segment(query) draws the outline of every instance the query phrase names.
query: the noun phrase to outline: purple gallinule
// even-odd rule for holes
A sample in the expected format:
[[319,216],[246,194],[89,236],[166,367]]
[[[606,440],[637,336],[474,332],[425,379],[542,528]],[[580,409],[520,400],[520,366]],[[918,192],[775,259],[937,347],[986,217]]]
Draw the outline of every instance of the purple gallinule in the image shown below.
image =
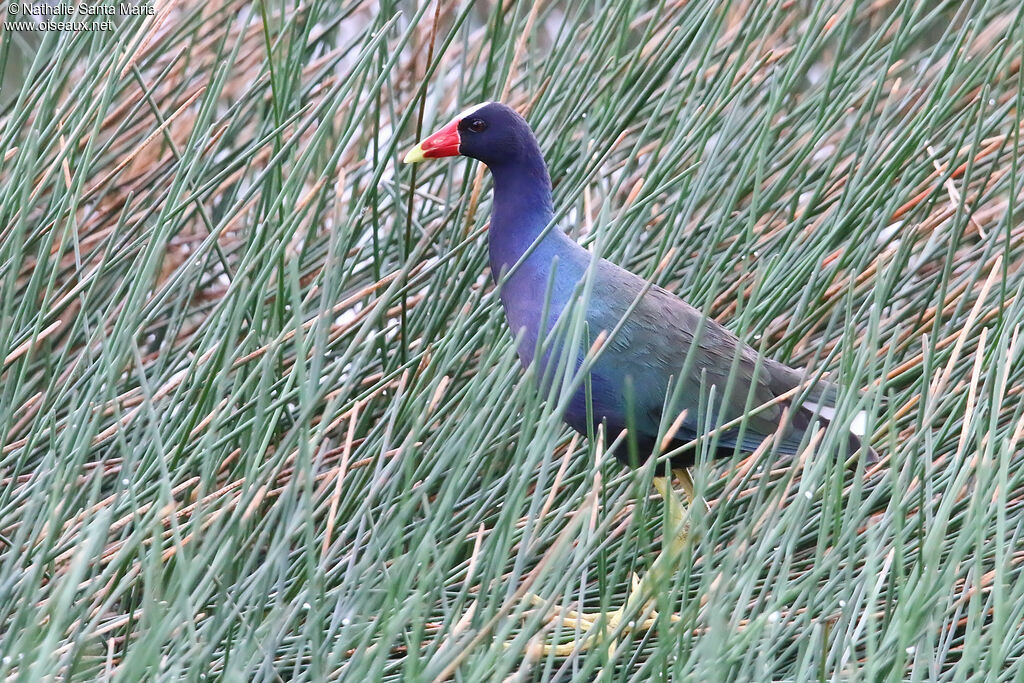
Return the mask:
[[[509,273],[499,293],[511,332],[520,339],[517,351],[524,366],[540,361],[538,376],[548,376],[564,348],[556,341],[542,346],[564,313],[571,311],[584,316],[591,340],[605,334],[599,355],[589,365],[566,410],[564,420],[584,435],[601,424],[612,437],[628,429],[632,448],[620,447],[615,453],[626,465],[638,464],[659,451],[672,451],[671,465],[692,503],[692,483],[687,470],[694,462],[696,447],[682,448],[714,432],[717,436],[715,457],[766,447],[791,456],[807,443],[810,432],[834,418],[838,387],[823,380],[807,381],[804,373],[762,356],[735,335],[675,295],[610,262],[596,257],[551,224],[553,217],[551,184],[545,161],[529,124],[510,107],[491,101],[468,109],[407,153],[404,163],[461,155],[482,161],[492,173],[494,190],[489,235],[490,270],[496,282],[503,273]],[[681,551],[686,535],[685,509],[666,478],[654,478],[669,507],[669,519],[676,527],[642,583],[636,577],[627,604],[644,604],[656,586],[643,584],[663,580],[671,570],[668,557]],[[590,631],[584,642],[556,647],[561,655],[591,644],[600,627],[618,629],[627,605],[606,616],[573,614],[565,621]],[[847,426],[845,453],[874,459],[874,452],[862,443],[864,416],[861,412]],[[569,352],[579,371],[591,344],[583,342]],[[672,414],[663,417],[668,395],[675,397]],[[662,423],[675,427],[667,437],[658,437]],[[639,626],[622,624],[621,628],[649,628],[652,618]],[[589,296],[580,295],[587,280]]]

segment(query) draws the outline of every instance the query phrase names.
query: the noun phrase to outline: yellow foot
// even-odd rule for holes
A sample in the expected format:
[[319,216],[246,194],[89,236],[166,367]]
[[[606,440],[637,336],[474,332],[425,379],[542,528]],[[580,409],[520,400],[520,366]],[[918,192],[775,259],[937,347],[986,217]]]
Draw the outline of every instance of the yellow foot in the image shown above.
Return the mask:
[[[667,523],[662,549],[642,581],[636,574],[632,574],[631,589],[625,603],[613,612],[584,613],[570,610],[562,620],[562,630],[581,631],[581,637],[562,644],[552,645],[544,644],[540,646],[541,655],[569,656],[575,652],[588,650],[598,641],[608,640],[609,656],[611,658],[617,646],[616,639],[609,637],[617,632],[621,633],[650,630],[657,623],[659,616],[656,611],[651,610],[641,623],[632,621],[622,624],[626,613],[642,616],[648,613],[652,596],[662,592],[675,569],[678,558],[687,543],[689,528],[689,521],[686,507],[680,500],[667,479],[655,477],[654,484],[665,500]],[[682,482],[687,499],[693,501],[692,481],[687,470],[676,470],[677,475]],[[527,594],[526,599],[536,605],[542,606],[548,603],[535,594]],[[681,618],[673,613],[669,618],[674,622]]]
[[[626,603],[614,611],[588,613],[571,610],[561,619],[562,631],[579,629],[582,633],[581,637],[558,645],[544,644],[540,646],[540,655],[545,656],[553,653],[557,656],[565,657],[577,652],[587,651],[596,643],[604,640],[621,629],[621,633],[647,631],[654,627],[659,617],[657,610],[651,610],[649,614],[640,624],[632,620],[623,625],[623,620],[627,607],[640,598],[642,584],[638,575],[632,574],[632,587]],[[537,605],[542,605],[546,602],[538,596],[529,594],[526,598]],[[612,638],[608,644],[609,657],[613,655],[618,639]],[[649,602],[636,611],[641,615],[647,614]],[[668,619],[675,622],[681,618],[673,613]]]

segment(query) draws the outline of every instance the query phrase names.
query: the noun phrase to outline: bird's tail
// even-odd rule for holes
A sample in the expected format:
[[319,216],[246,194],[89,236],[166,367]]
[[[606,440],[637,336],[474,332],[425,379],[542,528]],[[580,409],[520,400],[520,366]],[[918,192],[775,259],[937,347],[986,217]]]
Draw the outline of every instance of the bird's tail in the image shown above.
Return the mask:
[[[806,420],[808,428],[816,418],[826,426],[836,418],[836,405],[839,394],[838,386],[821,380],[816,386],[812,387],[802,402],[798,416]],[[877,452],[873,449],[864,440],[867,428],[867,414],[864,409],[856,413],[850,423],[847,441],[847,451],[850,456],[863,453],[867,463],[871,464],[880,460]]]

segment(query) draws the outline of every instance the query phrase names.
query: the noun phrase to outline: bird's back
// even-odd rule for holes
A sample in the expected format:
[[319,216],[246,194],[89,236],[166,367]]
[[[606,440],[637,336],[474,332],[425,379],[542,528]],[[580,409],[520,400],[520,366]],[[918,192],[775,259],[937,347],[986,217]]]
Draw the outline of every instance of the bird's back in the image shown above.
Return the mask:
[[[531,279],[532,301],[524,301],[521,291],[505,302],[511,328],[525,327],[526,333],[519,351],[525,363],[531,362],[539,329],[544,290],[543,283],[554,280],[561,285],[547,296],[550,308],[546,327],[549,332],[560,315],[584,314],[590,339],[578,340],[575,352],[577,369],[591,343],[603,332],[607,338],[590,374],[591,414],[596,422],[604,421],[612,437],[632,424],[641,461],[653,451],[666,406],[670,411],[663,421],[670,425],[682,411],[686,411],[672,442],[680,446],[711,429],[747,415],[742,437],[737,428],[723,429],[718,441],[720,455],[731,454],[738,444],[741,450],[753,450],[769,436],[779,432],[787,402],[775,399],[801,384],[802,374],[776,361],[760,356],[732,333],[673,294],[604,259],[595,262],[588,288],[583,282],[592,258],[588,252],[566,238],[573,247],[562,247],[557,254],[536,254],[530,257],[518,277]],[[780,452],[795,453],[814,416],[804,407],[793,414],[776,439]],[[586,387],[579,387],[566,411],[565,420],[581,433],[588,432]],[[834,400],[834,388],[824,383],[810,393],[820,400]],[[551,343],[542,363],[559,356],[560,344]],[[545,264],[557,266],[562,277],[551,278]],[[692,464],[693,452],[673,464],[684,466]],[[674,403],[669,400],[670,388],[677,395]],[[626,450],[620,448],[619,457],[628,457]]]

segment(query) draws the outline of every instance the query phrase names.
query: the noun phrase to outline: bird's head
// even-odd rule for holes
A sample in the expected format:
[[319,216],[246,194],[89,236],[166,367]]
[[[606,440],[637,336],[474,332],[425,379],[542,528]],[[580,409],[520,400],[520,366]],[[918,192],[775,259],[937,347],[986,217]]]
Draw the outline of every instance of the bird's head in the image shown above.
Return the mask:
[[416,163],[427,159],[461,155],[479,160],[491,167],[518,159],[527,146],[536,145],[527,122],[509,106],[495,102],[487,102],[464,110],[446,125],[422,141],[408,152],[403,163]]

